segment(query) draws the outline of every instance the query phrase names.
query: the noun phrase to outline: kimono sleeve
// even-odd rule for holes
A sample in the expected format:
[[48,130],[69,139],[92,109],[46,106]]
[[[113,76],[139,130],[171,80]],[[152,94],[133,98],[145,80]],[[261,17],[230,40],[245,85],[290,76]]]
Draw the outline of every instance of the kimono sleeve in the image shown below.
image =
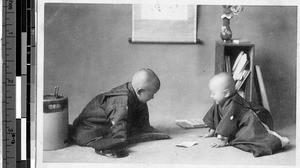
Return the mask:
[[238,131],[239,123],[239,115],[241,108],[237,107],[239,106],[233,103],[231,103],[226,107],[224,108],[225,112],[224,111],[225,115],[222,118],[219,124],[216,129],[216,134],[218,134],[227,137],[229,140],[233,139]]
[[112,138],[120,138],[127,139],[127,131],[128,113],[128,108],[126,105],[122,105],[120,106],[116,106],[113,110],[110,116],[109,115],[109,119],[112,124],[111,130],[112,132]]
[[136,122],[137,120],[137,122],[135,126],[135,127],[140,128],[141,131],[144,132],[150,133],[159,132],[157,129],[153,128],[150,124],[149,117],[149,113],[147,104],[142,105],[138,110],[137,115]]
[[206,114],[203,119],[203,122],[210,128],[216,130],[217,125],[219,124],[220,118],[218,115],[218,106],[215,102],[213,105]]

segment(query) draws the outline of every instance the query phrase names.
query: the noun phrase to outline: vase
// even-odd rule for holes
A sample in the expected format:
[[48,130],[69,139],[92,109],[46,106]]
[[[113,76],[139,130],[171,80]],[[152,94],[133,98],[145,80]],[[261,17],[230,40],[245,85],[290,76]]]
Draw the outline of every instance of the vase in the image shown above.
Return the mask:
[[230,19],[229,19],[225,17],[224,19],[223,17],[223,26],[221,27],[221,31],[220,35],[223,42],[231,42],[232,36],[232,32],[230,26]]

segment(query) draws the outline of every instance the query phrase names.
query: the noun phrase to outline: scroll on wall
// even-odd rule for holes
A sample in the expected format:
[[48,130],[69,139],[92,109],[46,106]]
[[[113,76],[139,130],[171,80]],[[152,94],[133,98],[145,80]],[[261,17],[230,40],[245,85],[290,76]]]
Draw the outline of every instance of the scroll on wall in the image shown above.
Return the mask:
[[132,7],[133,11],[132,18],[132,42],[153,42],[188,43],[196,43],[197,37],[197,25],[197,5],[189,5],[153,4],[134,4]]

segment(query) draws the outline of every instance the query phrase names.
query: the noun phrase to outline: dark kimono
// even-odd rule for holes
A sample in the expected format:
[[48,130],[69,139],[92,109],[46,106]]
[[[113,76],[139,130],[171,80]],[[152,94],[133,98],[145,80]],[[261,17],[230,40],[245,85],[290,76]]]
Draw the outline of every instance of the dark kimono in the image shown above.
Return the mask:
[[244,99],[238,94],[234,93],[231,97],[228,98],[222,106],[220,105],[214,104],[204,117],[203,120],[206,125],[212,129],[216,130],[215,134],[219,134],[228,138],[228,144],[245,151],[252,152],[255,157],[272,154],[276,151],[281,148],[282,144],[279,138],[271,134],[269,134],[262,122],[266,124],[273,131],[273,122],[272,118],[270,114],[267,110],[262,107],[253,106]]
[[[88,103],[81,113],[78,118],[75,119],[73,123],[74,135],[73,137],[78,145],[85,146],[91,146],[95,148],[108,148],[112,145],[125,142],[131,137],[138,134],[145,133],[153,133],[158,131],[150,125],[149,120],[149,116],[147,104],[139,101],[130,82],[128,82],[118,87],[114,88],[110,91],[96,96]],[[163,139],[169,137],[164,137]]]

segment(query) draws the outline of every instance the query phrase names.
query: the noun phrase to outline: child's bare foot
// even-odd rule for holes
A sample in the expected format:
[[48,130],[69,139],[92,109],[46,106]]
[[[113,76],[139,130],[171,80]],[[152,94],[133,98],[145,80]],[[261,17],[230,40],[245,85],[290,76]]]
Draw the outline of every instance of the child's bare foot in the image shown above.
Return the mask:
[[287,137],[283,137],[279,140],[281,140],[282,146],[283,147],[284,147],[290,144],[290,142],[288,138]]

